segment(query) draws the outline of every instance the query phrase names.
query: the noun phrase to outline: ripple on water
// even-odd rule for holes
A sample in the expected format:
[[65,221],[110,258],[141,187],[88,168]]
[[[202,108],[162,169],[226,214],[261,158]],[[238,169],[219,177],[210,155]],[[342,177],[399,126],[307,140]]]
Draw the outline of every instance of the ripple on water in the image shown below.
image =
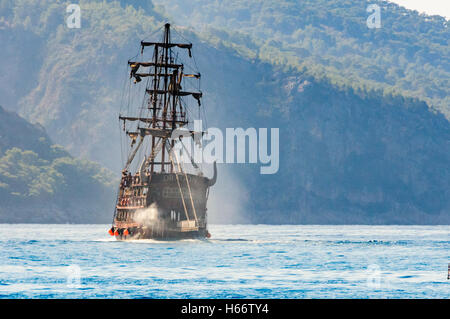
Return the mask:
[[[211,226],[214,237],[208,240],[161,241],[147,240],[117,241],[105,233],[105,225],[33,225],[33,232],[27,225],[8,225],[8,230],[14,237],[0,240],[0,298],[208,298],[246,297],[289,298],[386,298],[448,298],[447,266],[450,226],[387,226],[383,227],[359,226],[288,226],[246,225]],[[381,289],[368,288],[367,282],[369,265],[379,265]],[[67,288],[66,281],[74,264],[79,266],[81,288]],[[37,238],[36,234],[46,234],[52,237],[47,240]]]

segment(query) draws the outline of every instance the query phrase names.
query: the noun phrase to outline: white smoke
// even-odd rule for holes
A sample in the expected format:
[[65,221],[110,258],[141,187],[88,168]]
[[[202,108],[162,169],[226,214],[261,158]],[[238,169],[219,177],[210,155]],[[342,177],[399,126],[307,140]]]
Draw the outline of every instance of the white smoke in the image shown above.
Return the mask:
[[133,218],[136,223],[141,224],[146,226],[150,226],[154,224],[159,217],[158,210],[156,203],[152,203],[149,207],[137,210],[134,214]]
[[217,183],[209,189],[209,198],[207,203],[208,211],[208,222],[211,224],[246,224],[250,222],[246,214],[246,209],[249,199],[248,191],[230,167],[223,165],[218,165],[218,170]]
[[[209,189],[209,197],[207,202],[208,214],[208,223],[213,224],[248,224],[250,221],[246,213],[246,209],[249,199],[248,192],[246,188],[236,176],[236,174],[231,168],[224,165],[218,165],[218,172],[217,183]],[[153,202],[149,207],[137,210],[134,215],[134,221],[139,224],[149,227],[155,224],[159,217],[158,206]],[[205,175],[212,178],[212,165],[209,166]]]

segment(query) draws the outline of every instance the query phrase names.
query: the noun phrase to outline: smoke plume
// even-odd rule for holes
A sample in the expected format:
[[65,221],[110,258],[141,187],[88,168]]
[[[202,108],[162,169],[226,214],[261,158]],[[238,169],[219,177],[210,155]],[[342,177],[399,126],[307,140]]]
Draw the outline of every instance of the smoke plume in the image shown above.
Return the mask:
[[137,210],[134,215],[134,218],[133,218],[136,223],[142,224],[146,226],[150,226],[155,223],[159,216],[158,213],[158,208],[156,204],[157,203],[152,203],[149,207],[142,209]]
[[212,224],[246,224],[250,222],[246,214],[246,208],[248,201],[248,192],[245,186],[243,185],[233,169],[226,165],[218,165],[218,172],[217,183],[211,187],[209,197],[207,204],[208,210],[208,222]]

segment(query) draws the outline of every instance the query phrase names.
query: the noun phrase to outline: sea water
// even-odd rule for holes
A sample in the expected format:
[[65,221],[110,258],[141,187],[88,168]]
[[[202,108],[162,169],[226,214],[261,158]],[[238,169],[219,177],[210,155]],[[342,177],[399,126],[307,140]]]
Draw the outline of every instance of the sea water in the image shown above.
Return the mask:
[[213,225],[209,227],[212,237],[206,240],[157,241],[151,240],[117,241],[107,233],[109,225],[18,225],[0,224],[0,298],[7,298],[450,298],[450,282],[447,278],[450,246],[450,226],[330,226],[298,225],[280,226],[258,225]]

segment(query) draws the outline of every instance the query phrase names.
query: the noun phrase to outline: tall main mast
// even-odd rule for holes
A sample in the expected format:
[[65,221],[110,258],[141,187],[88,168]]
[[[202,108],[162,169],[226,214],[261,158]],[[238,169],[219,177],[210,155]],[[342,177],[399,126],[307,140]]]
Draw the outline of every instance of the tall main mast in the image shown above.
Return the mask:
[[[202,92],[192,92],[182,91],[181,85],[183,77],[200,78],[200,74],[184,74],[184,65],[175,63],[172,54],[172,48],[176,47],[188,50],[189,57],[191,57],[191,52],[192,44],[178,43],[172,43],[170,33],[170,24],[166,24],[164,28],[163,42],[149,42],[141,41],[141,54],[146,46],[154,46],[153,59],[149,62],[128,62],[131,68],[130,77],[134,78],[135,83],[141,82],[143,77],[151,77],[151,82],[146,88],[146,92],[149,96],[147,107],[152,117],[138,117],[120,116],[119,119],[124,121],[138,121],[137,132],[127,132],[133,140],[133,144],[139,135],[140,137],[139,143],[129,157],[125,169],[128,169],[143,141],[146,135],[152,135],[151,142],[151,151],[144,167],[150,167],[150,173],[156,172],[159,166],[161,172],[165,172],[167,164],[171,166],[170,171],[174,172],[173,162],[167,161],[166,154],[166,147],[173,148],[176,141],[170,138],[172,131],[187,124],[186,114],[183,109],[180,99],[183,96],[191,95],[198,101],[199,106]],[[153,73],[137,73],[141,67],[153,70]],[[155,158],[161,149],[161,161],[156,163]]]
[[[118,117],[123,123],[123,129],[131,140],[131,144],[128,149],[128,158],[122,173],[115,209],[113,223],[109,233],[119,239],[161,239],[210,238],[207,228],[207,201],[210,187],[215,184],[217,173],[216,165],[214,165],[214,177],[210,179],[204,176],[192,157],[183,141],[187,140],[192,141],[196,132],[186,129],[189,122],[185,113],[191,113],[190,103],[191,95],[200,104],[202,93],[183,90],[188,78],[200,79],[200,74],[184,74],[185,66],[179,62],[187,56],[191,57],[192,43],[172,43],[171,39],[170,24],[165,24],[161,42],[149,42],[141,41],[141,56],[139,61],[128,61],[130,68],[130,80],[134,79],[135,84],[142,82],[136,90],[129,90],[128,94],[145,91],[141,106],[131,114]],[[188,173],[183,167],[177,152],[173,152],[175,146],[181,146],[191,158],[191,163],[197,174]],[[148,56],[148,60],[144,58],[144,49],[149,46],[153,47],[152,56]],[[179,138],[171,135],[182,126],[184,130]],[[129,96],[127,110],[135,99]],[[152,208],[151,213],[144,218],[148,208]]]

